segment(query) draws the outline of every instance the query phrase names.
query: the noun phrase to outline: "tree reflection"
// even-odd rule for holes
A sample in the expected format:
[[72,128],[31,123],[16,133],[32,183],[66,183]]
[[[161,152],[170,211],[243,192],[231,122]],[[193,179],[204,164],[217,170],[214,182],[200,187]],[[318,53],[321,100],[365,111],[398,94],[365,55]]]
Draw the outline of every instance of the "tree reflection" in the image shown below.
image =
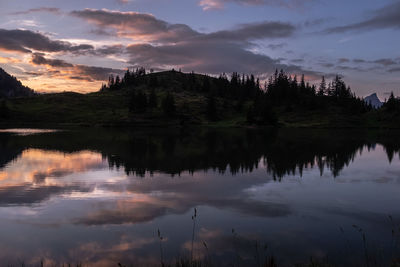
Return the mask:
[[213,169],[221,173],[228,172],[233,175],[245,172],[251,172],[262,165],[266,170],[268,174],[279,180],[288,175],[302,175],[304,170],[310,168],[318,168],[322,176],[327,169],[335,177],[361,153],[364,148],[373,149],[378,144],[382,144],[391,162],[400,150],[400,141],[394,137],[398,133],[393,131],[373,131],[339,130],[335,131],[290,129],[273,130],[235,129],[212,129],[196,128],[194,129],[168,130],[158,130],[154,129],[144,130],[113,130],[107,129],[63,131],[29,136],[15,136],[9,133],[0,135],[0,167],[2,168],[28,148],[36,148],[48,150],[55,150],[67,153],[85,150],[98,152],[108,161],[110,168],[124,169],[127,175],[135,175],[143,178],[146,173],[162,172],[173,176],[178,175],[185,171],[192,173],[196,171]]

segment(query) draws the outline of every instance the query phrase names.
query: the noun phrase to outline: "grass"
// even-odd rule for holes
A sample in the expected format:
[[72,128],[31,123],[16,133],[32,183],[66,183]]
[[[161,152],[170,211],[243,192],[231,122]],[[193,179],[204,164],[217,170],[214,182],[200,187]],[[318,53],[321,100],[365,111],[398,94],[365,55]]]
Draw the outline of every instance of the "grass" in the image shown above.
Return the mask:
[[[35,97],[11,99],[7,101],[7,106],[10,111],[8,119],[0,119],[0,125],[7,126],[40,126],[44,125],[69,126],[170,126],[193,125],[203,125],[211,127],[248,127],[246,120],[246,110],[251,103],[245,103],[240,111],[236,110],[236,101],[220,98],[216,98],[218,121],[209,121],[206,117],[206,96],[198,92],[181,90],[170,91],[175,99],[177,112],[175,116],[169,117],[164,114],[161,105],[161,100],[166,96],[166,90],[162,88],[156,88],[156,94],[159,102],[157,108],[149,109],[144,113],[140,114],[129,112],[129,89],[82,94],[70,92],[40,95]],[[340,108],[331,106],[323,110],[314,111],[310,110],[303,110],[300,106],[293,111],[288,111],[283,108],[276,108],[274,112],[278,115],[280,127],[299,128],[395,128],[400,126],[399,118],[383,112],[374,111],[363,115],[344,114]]]
[[[174,91],[171,93],[175,99],[177,113],[171,117],[166,116],[161,107],[161,101],[166,95],[166,91],[159,88],[155,91],[158,99],[158,107],[153,109],[147,109],[145,113],[131,113],[129,110],[129,89],[114,91],[97,92],[88,94],[71,93],[71,92],[52,94],[39,95],[34,97],[13,99],[7,100],[7,106],[9,110],[9,114],[8,118],[0,120],[0,124],[5,126],[10,125],[42,125],[75,126],[161,126],[169,125],[174,126],[184,124],[208,124],[205,114],[206,106],[206,100],[205,96],[199,93],[190,91]],[[219,98],[217,99],[220,122],[211,125],[232,125],[239,121],[243,121],[243,118],[237,119],[238,115],[233,108],[233,104]]]

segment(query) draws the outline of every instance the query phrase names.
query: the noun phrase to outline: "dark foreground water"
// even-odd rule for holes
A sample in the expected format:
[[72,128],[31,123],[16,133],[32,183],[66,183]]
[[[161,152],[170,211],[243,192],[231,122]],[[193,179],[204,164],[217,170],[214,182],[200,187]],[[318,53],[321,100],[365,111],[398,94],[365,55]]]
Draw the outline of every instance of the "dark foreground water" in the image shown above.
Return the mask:
[[[42,261],[50,266],[66,263],[81,263],[92,266],[116,266],[119,262],[138,266],[160,265],[161,256],[164,262],[171,263],[177,258],[190,259],[192,250],[192,235],[194,222],[193,258],[219,265],[258,266],[271,256],[282,266],[309,262],[311,257],[320,261],[349,266],[365,265],[374,266],[386,265],[400,255],[399,238],[400,224],[400,143],[398,132],[298,130],[263,131],[247,130],[213,130],[197,129],[177,131],[163,131],[152,129],[146,131],[94,129],[65,131],[0,131],[0,265],[14,264],[37,265]],[[197,217],[191,220],[196,207]],[[158,238],[158,228],[163,239]]]

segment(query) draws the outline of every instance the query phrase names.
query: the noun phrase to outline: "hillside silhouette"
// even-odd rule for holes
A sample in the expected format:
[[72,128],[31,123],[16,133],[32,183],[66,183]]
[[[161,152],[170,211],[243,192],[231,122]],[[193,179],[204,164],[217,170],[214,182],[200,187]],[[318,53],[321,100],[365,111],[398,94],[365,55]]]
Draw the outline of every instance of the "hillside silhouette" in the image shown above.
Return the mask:
[[253,75],[247,75],[236,73],[222,74],[218,77],[178,71],[148,72],[142,67],[132,71],[127,70],[123,77],[111,76],[107,84],[104,84],[98,92],[83,94],[69,92],[37,95],[0,101],[0,118],[3,125],[25,126],[29,125],[52,126],[84,125],[115,126],[173,126],[196,125],[234,126],[315,127],[323,128],[346,127],[375,127],[396,128],[400,127],[400,101],[392,95],[382,108],[376,109],[355,95],[340,76],[335,76],[331,82],[327,82],[324,77],[318,86],[305,82],[304,75],[300,77],[288,74],[283,71],[276,71],[264,84]]
[[33,96],[35,92],[31,89],[27,87],[22,85],[20,81],[19,81],[14,77],[10,75],[5,71],[1,68],[0,69],[0,99],[3,98],[24,97]]

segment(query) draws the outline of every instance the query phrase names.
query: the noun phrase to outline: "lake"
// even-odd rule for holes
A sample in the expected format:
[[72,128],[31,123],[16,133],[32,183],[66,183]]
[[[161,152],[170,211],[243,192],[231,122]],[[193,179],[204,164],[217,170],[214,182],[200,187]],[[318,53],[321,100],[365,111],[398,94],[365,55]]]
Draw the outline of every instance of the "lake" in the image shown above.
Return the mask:
[[194,260],[217,266],[260,266],[267,262],[276,261],[279,267],[314,261],[342,266],[383,266],[400,257],[400,161],[399,156],[400,146],[399,131],[319,130],[284,129],[280,130],[230,129],[213,129],[195,128],[182,130],[84,129],[53,131],[10,129],[0,131],[0,265],[37,266],[42,262],[47,266],[57,266],[68,263],[95,266],[153,266],[160,266],[162,262],[174,265],[176,260]]

